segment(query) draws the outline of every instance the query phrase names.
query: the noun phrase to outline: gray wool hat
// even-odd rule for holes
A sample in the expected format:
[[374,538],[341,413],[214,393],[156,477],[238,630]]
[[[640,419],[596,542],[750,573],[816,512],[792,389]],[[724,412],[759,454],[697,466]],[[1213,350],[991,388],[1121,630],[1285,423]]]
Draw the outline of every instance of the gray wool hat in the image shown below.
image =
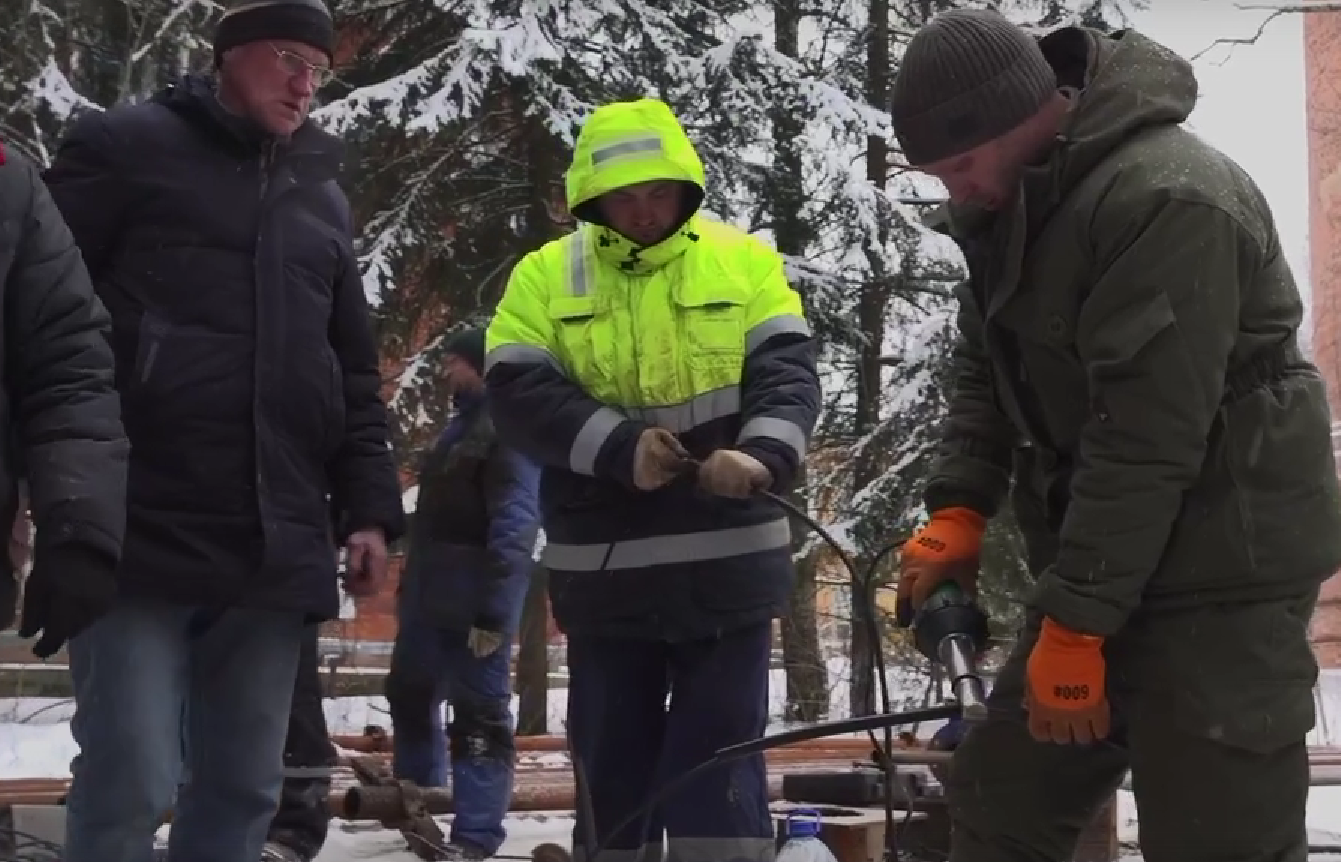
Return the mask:
[[1037,112],[1057,89],[1056,75],[1035,39],[997,12],[984,10],[951,10],[935,17],[915,34],[906,48],[894,82],[890,109],[894,131],[904,155],[912,165],[924,165],[967,152],[1015,128]]

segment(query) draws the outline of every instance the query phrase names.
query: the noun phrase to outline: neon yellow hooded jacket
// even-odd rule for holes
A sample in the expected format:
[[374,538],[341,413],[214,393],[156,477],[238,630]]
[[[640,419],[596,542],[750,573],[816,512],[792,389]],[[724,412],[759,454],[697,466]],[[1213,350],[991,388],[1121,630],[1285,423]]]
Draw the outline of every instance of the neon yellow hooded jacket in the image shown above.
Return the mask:
[[[579,230],[524,257],[514,269],[487,336],[486,378],[493,417],[501,437],[546,467],[541,500],[547,538],[544,562],[551,572],[556,620],[571,629],[634,627],[674,638],[719,630],[723,617],[706,606],[731,604],[731,618],[772,616],[785,597],[791,577],[789,525],[779,510],[764,501],[729,501],[706,497],[687,479],[650,494],[635,490],[631,477],[637,437],[651,424],[673,431],[697,459],[725,446],[744,450],[769,467],[776,489],[786,489],[800,465],[820,405],[813,344],[799,297],[787,284],[779,254],[759,239],[697,213],[705,181],[702,163],[670,108],[656,100],[608,104],[594,112],[580,134],[566,184],[569,207],[584,224]],[[596,198],[616,188],[665,178],[690,184],[691,214],[671,238],[642,249],[601,224]],[[695,571],[715,578],[714,595],[691,598],[707,586],[648,588],[647,583],[670,584]],[[585,573],[603,585],[589,595],[574,577]],[[631,594],[611,595],[614,580]],[[609,578],[625,570],[642,577]]]

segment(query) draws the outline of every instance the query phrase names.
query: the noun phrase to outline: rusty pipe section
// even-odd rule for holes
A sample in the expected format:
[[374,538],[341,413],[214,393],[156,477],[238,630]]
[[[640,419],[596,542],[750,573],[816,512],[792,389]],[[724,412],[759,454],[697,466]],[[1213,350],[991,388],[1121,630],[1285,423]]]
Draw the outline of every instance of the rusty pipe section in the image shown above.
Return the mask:
[[[402,786],[356,786],[348,789],[341,798],[331,798],[332,814],[347,820],[374,820],[384,822],[396,822],[405,818],[410,802]],[[519,780],[514,788],[510,811],[570,811],[576,809],[576,795],[573,781],[522,784]],[[439,815],[453,813],[453,796],[450,788],[418,788],[419,800],[430,815]],[[769,801],[781,800],[782,778],[781,774],[770,774],[768,778]]]
[[[374,820],[386,822],[393,822],[409,819],[407,793],[402,786],[389,785],[385,786],[357,786],[349,788],[344,795],[341,805],[335,808],[344,820]],[[428,813],[434,815],[452,813],[452,793],[446,788],[418,788],[419,799]]]
[[[558,775],[548,770],[531,772],[517,771],[509,811],[570,811],[576,809],[576,794],[571,775],[567,770]],[[403,786],[392,785],[376,786],[359,785],[349,788],[340,799],[332,798],[332,812],[345,820],[376,820],[384,822],[395,822],[403,817],[410,803]],[[413,788],[427,812],[434,815],[451,813],[454,807],[451,788]],[[789,774],[811,771],[833,771],[843,766],[837,762],[813,761],[793,764],[784,771]],[[768,773],[768,793],[770,801],[781,800],[783,772]]]
[[[781,751],[831,752],[837,754],[865,757],[870,755],[873,747],[867,737],[837,737],[794,743],[774,750]],[[363,753],[389,753],[392,749],[392,736],[379,726],[370,726],[361,734],[332,735],[332,741],[342,749]],[[566,753],[568,745],[564,735],[548,734],[533,736],[520,736],[516,738],[516,750],[522,753]]]
[[[576,801],[570,770],[563,767],[534,769],[518,768],[510,810],[519,812],[534,811],[572,811]],[[395,820],[396,813],[405,809],[404,793],[399,786],[379,787],[360,785],[333,791],[329,798],[332,814],[343,819],[374,820]],[[65,779],[30,778],[0,780],[0,804],[60,804],[68,791],[69,782]],[[781,764],[785,769],[769,768],[769,800],[780,799],[782,774],[812,771],[832,771],[845,768],[848,764],[840,760],[812,757],[807,760],[798,759]],[[1341,786],[1341,750],[1331,748],[1310,751],[1311,780],[1314,786]],[[917,750],[895,750],[892,757],[896,765],[940,766],[952,757],[948,752]],[[418,793],[426,809],[433,814],[450,813],[453,795],[449,788],[421,788]]]
[[[781,765],[812,762],[845,763],[856,761],[870,761],[874,755],[873,747],[868,745],[866,749],[856,750],[813,748],[779,748],[764,752],[766,761],[770,765]],[[519,751],[518,768],[536,771],[568,770],[567,752],[541,753]],[[355,759],[369,758],[385,762],[391,755],[379,752],[338,756],[337,765],[349,767]],[[897,749],[893,751],[895,760],[909,759],[915,761],[920,757],[940,753],[923,749]]]

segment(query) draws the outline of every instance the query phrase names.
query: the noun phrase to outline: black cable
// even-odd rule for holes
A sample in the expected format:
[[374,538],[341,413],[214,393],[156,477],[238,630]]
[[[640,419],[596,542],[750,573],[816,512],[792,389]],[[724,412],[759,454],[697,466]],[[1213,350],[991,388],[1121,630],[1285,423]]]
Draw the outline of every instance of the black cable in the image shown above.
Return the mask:
[[[760,491],[761,495],[778,505],[791,516],[803,522],[838,554],[849,576],[854,597],[854,609],[859,607],[867,631],[883,713],[890,714],[892,709],[875,600],[875,581],[878,568],[886,556],[905,542],[906,537],[888,544],[877,552],[864,571],[859,571],[855,560],[850,557],[832,535],[815,519],[789,500],[770,491]],[[884,726],[883,746],[872,731],[868,732],[882,777],[882,796],[885,832],[885,858],[891,856],[895,839],[894,808],[893,724]],[[905,825],[910,822],[913,814],[911,796],[905,793],[910,805]],[[860,594],[860,605],[855,599]]]
[[0,826],[0,846],[5,846],[5,853],[14,855],[0,855],[0,862],[61,862],[64,850],[59,843],[19,830],[6,826]]
[[[886,857],[890,857],[894,839],[893,726],[953,718],[960,712],[957,703],[897,713],[891,712],[891,702],[874,597],[876,572],[886,556],[903,545],[907,537],[881,548],[863,572],[843,547],[821,524],[792,502],[773,492],[759,491],[759,495],[771,501],[815,532],[838,556],[849,574],[854,594],[854,607],[859,607],[870,641],[883,714],[817,724],[764,737],[721,749],[711,757],[661,785],[646,801],[617,824],[595,848],[587,860],[597,862],[610,843],[628,827],[642,821],[645,834],[646,823],[658,806],[693,779],[707,771],[736,759],[792,743],[866,730],[874,748],[884,779],[882,783],[886,833]],[[580,786],[578,803],[591,814],[592,804],[587,787]],[[687,472],[697,471],[700,462],[687,462]],[[874,729],[885,730],[883,744],[875,736]],[[913,813],[911,809],[905,822],[910,821]],[[595,833],[589,824],[586,832]]]
[[663,784],[637,809],[623,819],[596,848],[589,858],[593,862],[597,862],[611,839],[654,811],[669,797],[706,771],[738,759],[797,742],[924,721],[943,720],[959,714],[958,704],[945,704],[939,706],[899,713],[875,715],[833,722],[827,722],[763,737],[720,749],[711,757]]

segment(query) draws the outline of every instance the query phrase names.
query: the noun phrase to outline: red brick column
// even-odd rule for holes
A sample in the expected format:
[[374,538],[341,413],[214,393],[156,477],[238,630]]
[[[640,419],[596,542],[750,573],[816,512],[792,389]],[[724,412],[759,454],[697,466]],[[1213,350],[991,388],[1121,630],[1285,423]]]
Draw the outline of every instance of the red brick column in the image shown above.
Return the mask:
[[[1303,15],[1304,27],[1310,198],[1310,279],[1312,287],[1313,356],[1326,380],[1334,417],[1341,421],[1341,12],[1319,11]],[[1324,586],[1323,597],[1314,621],[1312,636],[1321,665],[1328,668],[1341,667],[1341,578],[1334,577]],[[1341,452],[1341,422],[1333,422],[1334,451]]]

